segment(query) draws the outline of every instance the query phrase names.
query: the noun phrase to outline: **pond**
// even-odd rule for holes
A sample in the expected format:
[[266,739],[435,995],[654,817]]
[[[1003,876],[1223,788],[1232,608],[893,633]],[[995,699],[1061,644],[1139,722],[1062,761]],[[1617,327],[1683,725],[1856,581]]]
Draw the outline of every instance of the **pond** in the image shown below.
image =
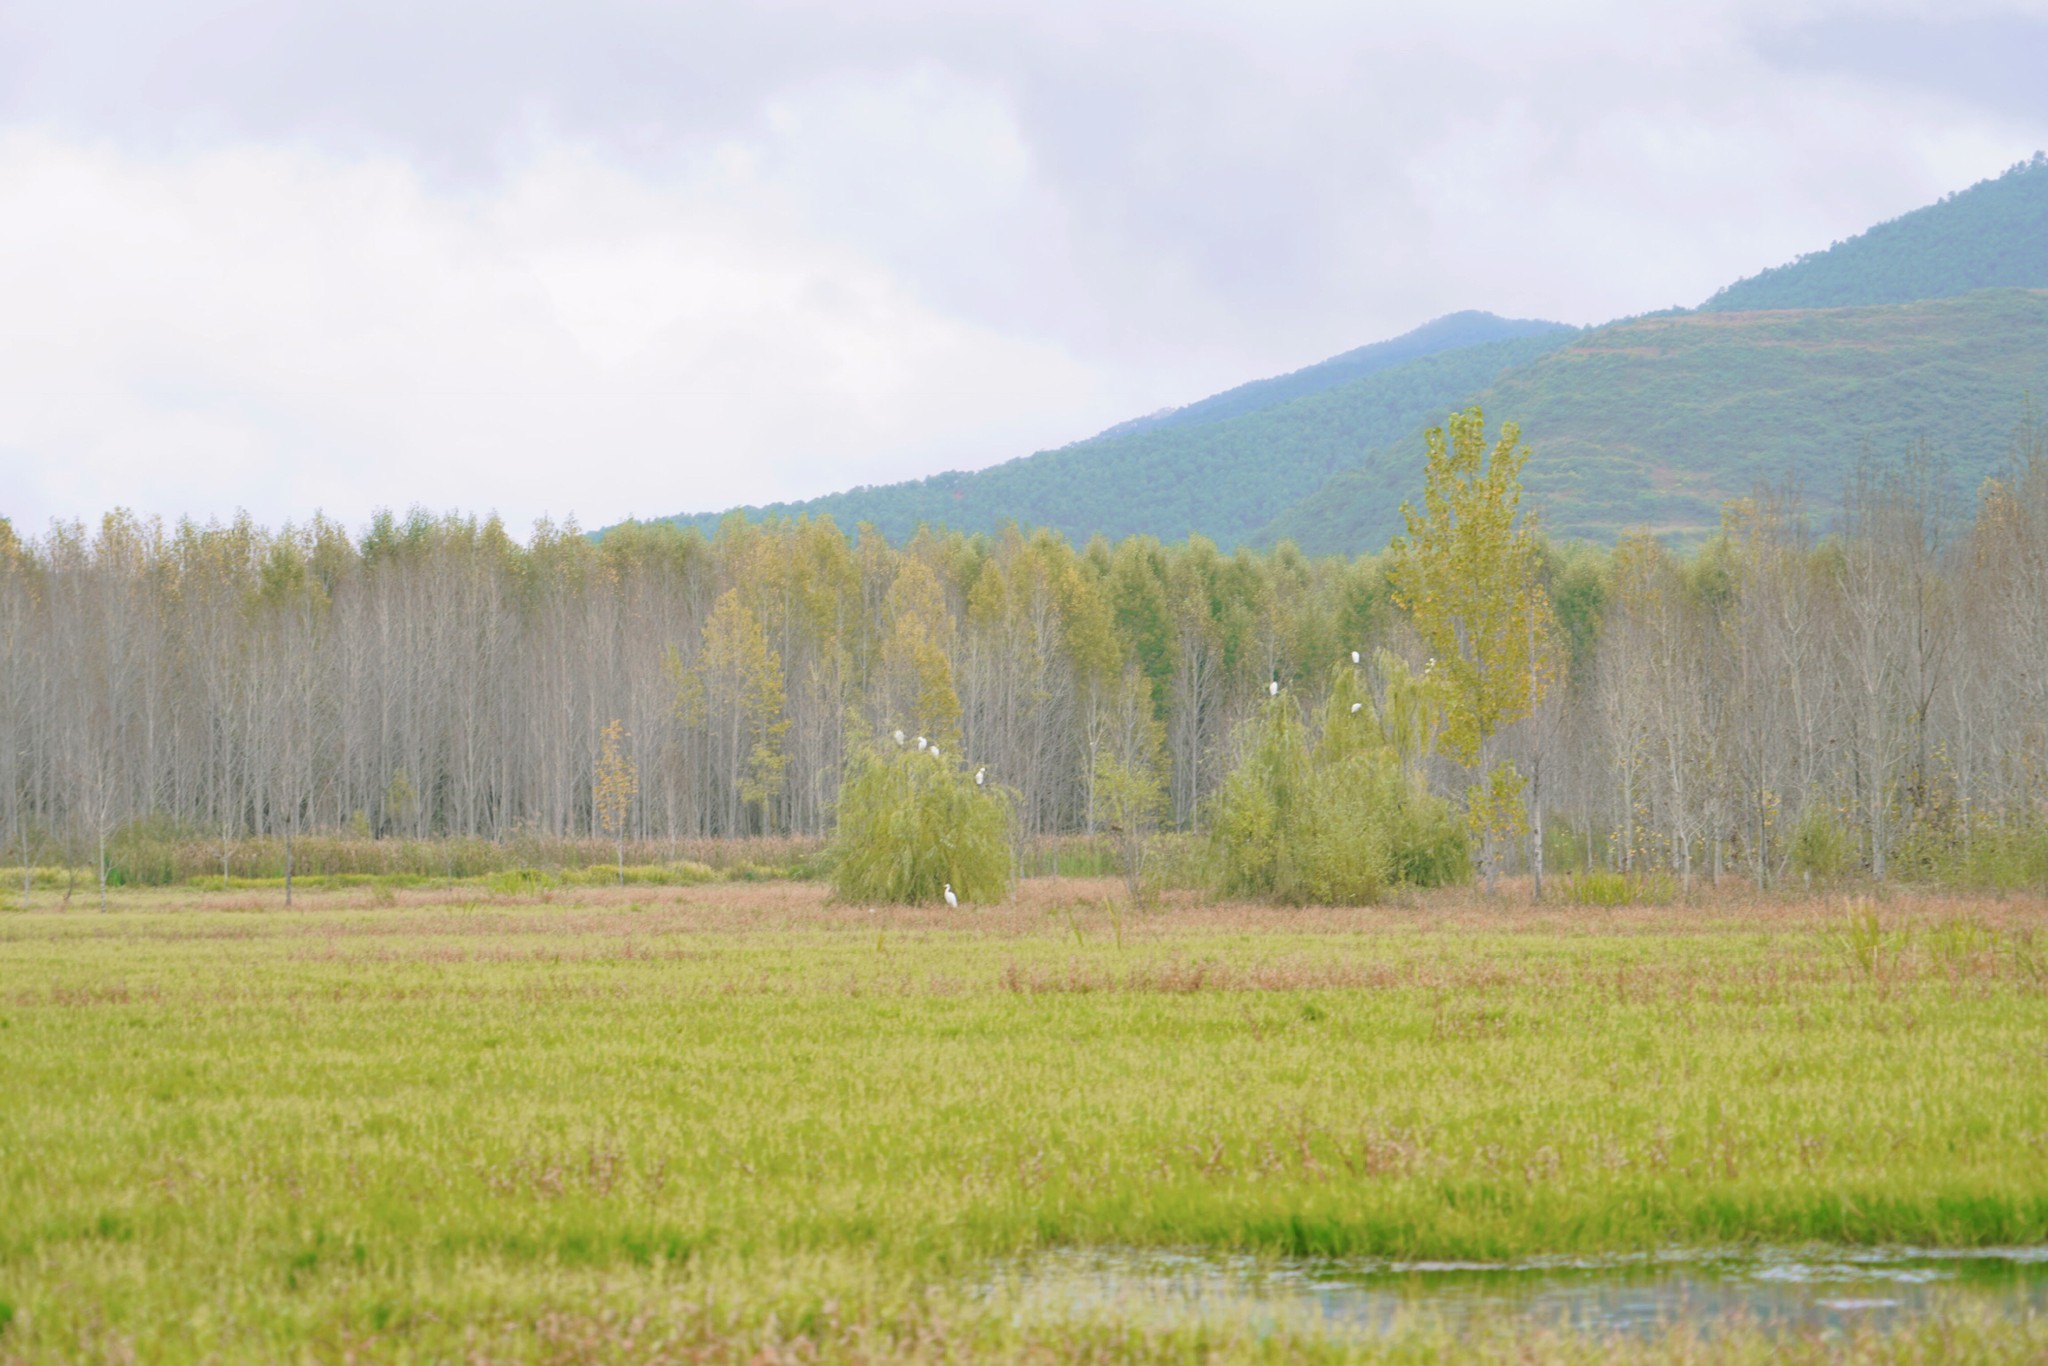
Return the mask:
[[1904,1248],[1877,1249],[1671,1250],[1606,1258],[1537,1258],[1508,1262],[1416,1262],[1277,1260],[1144,1251],[1054,1253],[1004,1268],[989,1289],[1002,1288],[1023,1313],[1246,1321],[1269,1332],[1277,1327],[1383,1335],[1420,1328],[1452,1331],[1479,1325],[1571,1330],[1594,1336],[1662,1336],[1681,1328],[1708,1336],[1729,1325],[1774,1336],[1896,1331],[1924,1316],[1974,1309],[1999,1315],[2048,1315],[2048,1246],[1959,1250]]

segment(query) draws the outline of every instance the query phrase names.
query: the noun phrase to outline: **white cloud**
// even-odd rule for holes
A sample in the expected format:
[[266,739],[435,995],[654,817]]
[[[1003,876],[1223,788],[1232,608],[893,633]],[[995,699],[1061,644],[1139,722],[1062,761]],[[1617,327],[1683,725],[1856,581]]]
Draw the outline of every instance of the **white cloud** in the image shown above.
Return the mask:
[[437,194],[396,160],[342,162],[302,149],[231,147],[159,161],[42,134],[0,138],[0,397],[1,507],[29,526],[122,503],[147,511],[214,516],[241,506],[272,522],[322,509],[355,520],[379,505],[494,507],[517,519],[574,512],[588,523],[916,474],[945,463],[982,462],[1061,437],[1073,415],[1103,404],[1091,373],[1053,346],[938,313],[874,260],[813,232],[739,156],[713,154],[689,182],[655,186],[580,148],[553,146],[487,193]]
[[[1975,99],[1970,51],[2040,34],[2040,6],[1978,5],[1960,29],[1929,5],[1565,3],[1536,7],[1465,0],[1420,9],[1116,0],[1100,4],[663,6],[608,0],[572,7],[280,0],[257,19],[227,0],[165,8],[112,0],[21,0],[0,22],[0,512],[30,526],[123,503],[147,512],[362,518],[374,506],[412,503],[605,520],[810,494],[1006,458],[1471,307],[1585,323],[1682,302],[1991,174],[2048,141],[2024,83]],[[1915,68],[1912,50],[1943,43],[1940,70]]]

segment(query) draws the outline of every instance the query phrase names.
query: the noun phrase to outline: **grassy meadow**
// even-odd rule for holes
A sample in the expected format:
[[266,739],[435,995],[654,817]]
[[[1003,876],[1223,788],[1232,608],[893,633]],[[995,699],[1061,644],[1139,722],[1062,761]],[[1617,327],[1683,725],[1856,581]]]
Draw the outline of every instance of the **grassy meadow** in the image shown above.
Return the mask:
[[[1122,913],[1107,881],[1043,878],[997,909],[975,912],[831,905],[820,885],[797,881],[543,889],[341,887],[303,892],[290,913],[273,890],[117,888],[108,913],[44,904],[0,915],[0,1360],[1268,1359],[1441,1353],[1435,1329],[1358,1342],[1279,1326],[1022,1313],[994,1271],[1055,1249],[1189,1249],[1286,1256],[1443,1260],[1816,1243],[1964,1247],[2048,1243],[2048,904],[2027,899],[1705,900],[1660,907],[1543,907],[1460,892],[1366,912],[1185,904]],[[1830,1343],[1718,1337],[1715,1356],[1907,1359],[2048,1354],[2048,1323],[1967,1316],[1882,1338]],[[1461,1351],[1526,1359],[1699,1355],[1696,1337],[1615,1345],[1564,1335],[1536,1339],[1468,1330]]]

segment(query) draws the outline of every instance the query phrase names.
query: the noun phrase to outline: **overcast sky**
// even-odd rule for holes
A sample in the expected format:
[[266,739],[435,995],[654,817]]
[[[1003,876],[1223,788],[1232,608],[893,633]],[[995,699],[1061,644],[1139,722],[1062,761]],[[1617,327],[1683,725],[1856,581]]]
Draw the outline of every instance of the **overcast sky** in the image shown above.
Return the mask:
[[1185,0],[695,4],[666,0],[0,1],[0,512],[27,533],[119,506],[162,516],[365,519],[378,506],[497,511],[520,531],[543,514],[592,526],[990,464],[1472,308],[1585,323],[1702,299],[1719,286],[1995,174],[2048,143],[2048,3],[1853,5],[1756,0],[1297,5]]

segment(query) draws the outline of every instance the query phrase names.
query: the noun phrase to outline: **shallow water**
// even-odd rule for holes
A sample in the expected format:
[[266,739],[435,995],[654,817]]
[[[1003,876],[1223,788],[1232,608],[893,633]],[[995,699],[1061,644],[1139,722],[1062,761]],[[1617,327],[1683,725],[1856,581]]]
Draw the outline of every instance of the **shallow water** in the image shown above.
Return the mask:
[[1899,1330],[1921,1317],[1973,1309],[2002,1315],[2048,1315],[2048,1246],[1967,1250],[1893,1249],[1674,1250],[1609,1258],[1537,1258],[1513,1262],[1409,1262],[1274,1260],[1140,1251],[1058,1253],[1008,1268],[996,1279],[1023,1311],[1170,1318],[1224,1318],[1270,1329],[1285,1325],[1377,1334],[1432,1327],[1453,1330],[1479,1322],[1568,1329],[1593,1335],[1660,1335],[1682,1328],[1707,1334],[1730,1325],[1774,1335]]

